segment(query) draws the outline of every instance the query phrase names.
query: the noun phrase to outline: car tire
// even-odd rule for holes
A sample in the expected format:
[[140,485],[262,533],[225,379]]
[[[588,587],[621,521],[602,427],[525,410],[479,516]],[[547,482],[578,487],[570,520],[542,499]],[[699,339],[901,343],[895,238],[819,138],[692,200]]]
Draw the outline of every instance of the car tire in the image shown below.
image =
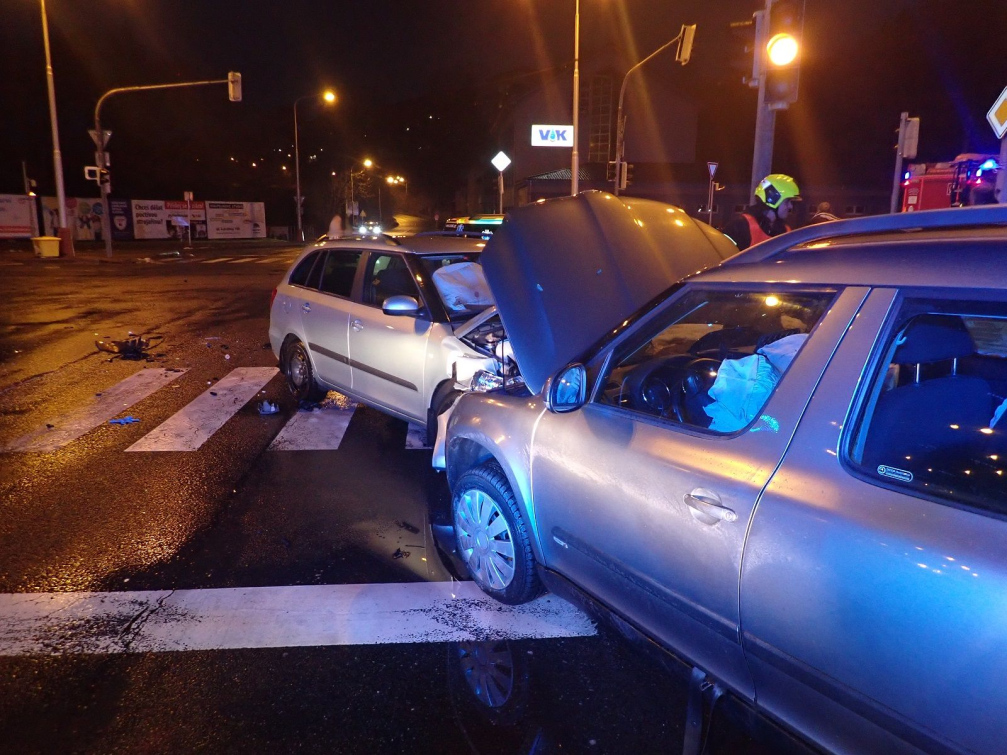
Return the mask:
[[295,340],[290,342],[282,352],[282,369],[285,376],[287,385],[295,399],[299,401],[319,401],[324,395],[324,391],[316,384],[309,355],[303,343]]
[[458,552],[470,576],[484,592],[504,604],[519,604],[529,602],[543,592],[537,573],[527,525],[504,473],[496,462],[488,462],[463,473],[456,484],[452,502],[452,515]]

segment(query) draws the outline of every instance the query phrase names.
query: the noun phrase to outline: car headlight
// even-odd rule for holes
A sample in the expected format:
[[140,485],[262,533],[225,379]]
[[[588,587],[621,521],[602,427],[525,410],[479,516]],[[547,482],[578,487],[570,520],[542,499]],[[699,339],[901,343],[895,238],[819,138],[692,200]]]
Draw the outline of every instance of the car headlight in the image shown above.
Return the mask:
[[486,392],[498,389],[502,387],[504,383],[503,377],[492,372],[484,370],[479,370],[473,376],[469,385],[469,390],[473,392]]

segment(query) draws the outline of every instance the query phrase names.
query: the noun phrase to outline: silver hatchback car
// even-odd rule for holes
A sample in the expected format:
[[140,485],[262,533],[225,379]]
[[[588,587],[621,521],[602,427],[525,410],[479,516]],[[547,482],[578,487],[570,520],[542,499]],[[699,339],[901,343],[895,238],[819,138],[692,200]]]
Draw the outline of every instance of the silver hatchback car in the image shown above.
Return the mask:
[[[483,590],[505,602],[526,602],[546,588],[606,612],[690,662],[700,673],[831,752],[1007,752],[1007,416],[1007,207],[959,209],[825,223],[770,240],[654,296],[606,298],[613,306],[597,304],[614,272],[579,254],[584,245],[603,243],[614,250],[607,261],[629,275],[653,268],[653,249],[614,229],[601,198],[582,196],[515,210],[485,250],[482,262],[527,389],[463,395],[448,423],[446,458],[456,553]],[[553,266],[536,263],[533,235],[552,253]]]
[[478,260],[485,243],[483,239],[433,233],[401,238],[367,235],[320,241],[305,249],[274,290],[270,308],[269,342],[295,397],[312,400],[333,389],[399,418],[426,426],[429,434],[436,428],[436,417],[457,398],[456,383],[484,367],[493,372],[506,357],[494,349],[498,342],[491,327],[481,327],[495,314]]

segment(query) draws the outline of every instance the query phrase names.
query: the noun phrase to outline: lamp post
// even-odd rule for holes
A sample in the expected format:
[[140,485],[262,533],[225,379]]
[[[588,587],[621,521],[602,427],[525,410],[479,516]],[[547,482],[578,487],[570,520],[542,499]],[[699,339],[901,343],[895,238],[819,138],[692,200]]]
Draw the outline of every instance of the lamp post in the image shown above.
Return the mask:
[[51,59],[47,17],[45,6],[45,0],[40,0],[44,45],[49,108],[53,146],[53,158],[60,228],[59,235],[61,239],[61,244],[67,245],[72,253],[72,229],[67,229],[66,206],[62,162],[58,129],[54,85],[54,80]]
[[[307,99],[313,99],[320,96],[312,94],[303,96],[295,100],[293,108],[294,122],[295,172],[296,196],[297,235],[300,241],[304,242],[304,236],[302,222],[302,205],[303,201],[301,193],[300,182],[299,159],[299,134],[297,114],[297,106],[300,101]],[[328,104],[333,104],[336,100],[336,96],[334,92],[330,90],[326,90],[320,97]]]
[[580,5],[580,0],[575,0],[574,53],[573,92],[573,100],[572,104],[573,110],[573,142],[571,160],[571,195],[575,196],[579,190],[579,153],[578,149],[579,131],[579,69]]

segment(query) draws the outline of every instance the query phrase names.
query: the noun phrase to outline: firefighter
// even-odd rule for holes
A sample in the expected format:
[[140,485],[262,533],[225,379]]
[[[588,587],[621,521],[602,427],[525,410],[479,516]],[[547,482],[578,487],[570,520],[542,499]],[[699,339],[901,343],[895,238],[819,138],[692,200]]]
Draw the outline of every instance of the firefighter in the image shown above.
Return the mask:
[[794,202],[801,200],[797,183],[791,177],[784,174],[770,174],[760,181],[755,191],[755,202],[730,220],[723,231],[742,251],[752,245],[791,230],[791,226],[787,222],[787,218],[792,214]]

